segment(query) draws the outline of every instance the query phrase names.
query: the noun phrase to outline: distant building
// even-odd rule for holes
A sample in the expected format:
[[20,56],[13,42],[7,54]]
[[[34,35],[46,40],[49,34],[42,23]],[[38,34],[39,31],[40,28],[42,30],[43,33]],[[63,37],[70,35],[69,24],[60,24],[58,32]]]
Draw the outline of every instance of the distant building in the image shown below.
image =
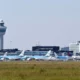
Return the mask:
[[62,47],[61,50],[64,51],[69,51],[69,47]]
[[58,46],[33,46],[32,49],[32,51],[47,51],[51,50],[56,52],[57,51],[61,48]]
[[0,50],[0,52],[9,52],[7,53],[13,52],[20,51],[16,48],[14,49],[4,49]]
[[80,53],[80,41],[79,41],[75,43],[70,43],[69,46],[69,50],[72,51],[74,52],[72,53]]

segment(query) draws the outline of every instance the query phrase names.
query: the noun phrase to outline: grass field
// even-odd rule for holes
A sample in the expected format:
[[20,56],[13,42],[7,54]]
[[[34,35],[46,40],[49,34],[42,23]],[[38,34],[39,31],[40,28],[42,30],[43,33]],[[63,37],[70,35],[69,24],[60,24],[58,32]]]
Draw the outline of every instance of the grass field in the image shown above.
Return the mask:
[[49,62],[41,61],[32,61],[26,62],[28,61],[22,62],[17,61],[15,62],[0,62],[0,80],[80,80],[80,62],[55,62],[47,61]]

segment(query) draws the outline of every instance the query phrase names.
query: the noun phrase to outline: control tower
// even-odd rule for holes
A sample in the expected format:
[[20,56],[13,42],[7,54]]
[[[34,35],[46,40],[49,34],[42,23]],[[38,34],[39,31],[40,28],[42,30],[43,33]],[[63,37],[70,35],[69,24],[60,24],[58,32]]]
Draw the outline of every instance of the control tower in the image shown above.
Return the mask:
[[4,35],[6,31],[6,28],[8,27],[4,26],[4,21],[2,20],[0,20],[0,50],[3,49],[4,41]]

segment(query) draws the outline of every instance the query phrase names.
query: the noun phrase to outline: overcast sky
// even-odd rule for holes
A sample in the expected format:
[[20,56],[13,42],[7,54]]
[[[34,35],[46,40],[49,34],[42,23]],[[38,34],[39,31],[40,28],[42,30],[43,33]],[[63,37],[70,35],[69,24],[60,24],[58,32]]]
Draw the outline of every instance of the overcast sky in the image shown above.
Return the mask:
[[27,49],[31,49],[31,47],[36,45],[37,44],[44,46],[44,45],[59,46],[64,47],[69,45],[69,43],[79,41],[80,39],[80,0],[0,0],[0,18],[4,20],[5,24],[7,27],[6,33],[4,37],[4,48],[12,48]]

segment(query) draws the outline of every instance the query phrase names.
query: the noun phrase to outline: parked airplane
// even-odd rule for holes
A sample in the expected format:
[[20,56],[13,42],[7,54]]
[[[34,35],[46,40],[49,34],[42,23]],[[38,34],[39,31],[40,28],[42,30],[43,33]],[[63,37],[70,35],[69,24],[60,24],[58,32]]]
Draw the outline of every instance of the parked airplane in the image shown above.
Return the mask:
[[63,52],[61,56],[58,56],[57,53],[54,52],[56,58],[59,60],[65,61],[69,60],[69,56],[66,55],[65,57],[65,52]]
[[72,54],[72,58],[71,56],[72,60],[80,60],[80,54],[76,55],[76,52],[73,56]]
[[56,57],[51,56],[51,54],[53,54],[51,50],[49,50],[45,56],[32,56],[26,59],[29,60],[33,60],[31,59],[40,60],[57,60]]
[[22,60],[27,57],[24,56],[24,54],[25,50],[24,50],[19,54],[21,55],[15,56],[8,56],[6,53],[5,58],[7,58],[9,60]]
[[8,52],[5,52],[4,55],[0,56],[0,61],[7,60],[9,59],[7,57],[6,59],[7,53]]

